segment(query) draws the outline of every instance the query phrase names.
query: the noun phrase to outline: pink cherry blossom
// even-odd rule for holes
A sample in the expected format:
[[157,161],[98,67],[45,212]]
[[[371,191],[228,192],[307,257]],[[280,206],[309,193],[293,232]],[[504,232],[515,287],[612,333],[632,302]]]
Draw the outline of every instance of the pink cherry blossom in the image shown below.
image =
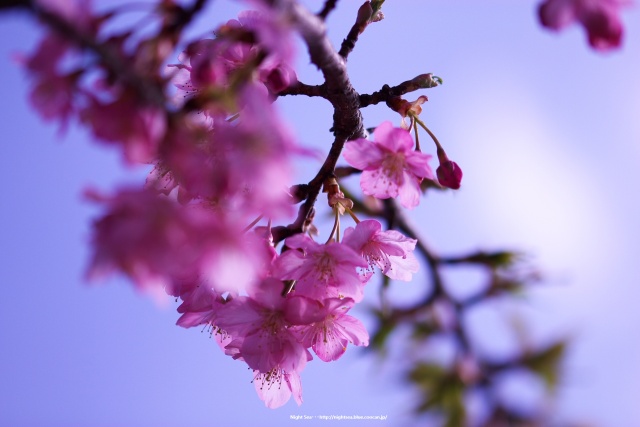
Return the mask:
[[539,17],[544,26],[554,30],[560,30],[575,22],[579,22],[587,31],[589,43],[594,49],[604,51],[619,47],[621,43],[623,32],[623,26],[620,16],[621,9],[632,2],[624,0],[546,0],[539,6]]
[[253,381],[256,390],[260,399],[265,402],[267,408],[274,409],[286,404],[292,395],[298,406],[302,404],[302,388],[299,373],[295,371],[288,372],[280,368],[276,368],[266,373],[261,373],[254,371],[255,375]]
[[41,116],[45,121],[60,120],[60,132],[62,133],[66,130],[69,120],[76,111],[74,96],[77,91],[77,83],[78,73],[62,74],[57,69],[58,62],[64,54],[66,49],[66,43],[57,43],[60,39],[54,36],[42,42],[40,48],[29,58],[18,55],[17,60],[24,65],[31,75],[33,81],[29,96],[31,105]]
[[[364,325],[357,319],[345,313],[354,306],[355,301],[349,298],[340,299],[336,298],[330,298],[320,302],[299,296],[293,296],[289,303],[287,319],[294,325],[301,325],[294,327],[305,347],[311,347],[321,360],[327,362],[336,360],[344,354],[349,343],[359,346],[368,346],[369,336]],[[310,323],[311,319],[317,319]]]
[[90,27],[98,21],[91,15],[91,1],[87,0],[34,0],[36,4],[50,13],[54,13],[59,17],[76,26],[78,29],[86,31],[90,29]]
[[[94,192],[87,192],[90,200],[107,205],[108,212],[95,222],[92,241],[94,250],[88,273],[90,279],[100,278],[118,270],[128,275],[139,289],[154,292],[166,288],[172,294],[182,296],[192,290],[196,279],[202,281],[205,286],[218,293],[237,292],[248,288],[264,274],[265,265],[270,263],[269,254],[258,237],[250,233],[242,233],[240,225],[199,206],[183,206],[150,190],[123,190],[113,196],[103,196]],[[176,283],[184,280],[188,284],[177,287]]]
[[347,142],[343,153],[345,158],[350,165],[363,171],[360,183],[364,193],[382,199],[399,197],[401,205],[407,208],[414,208],[419,204],[420,196],[420,183],[423,178],[434,178],[428,163],[431,156],[414,150],[414,142],[409,132],[401,128],[394,128],[391,122],[386,121],[376,128],[373,141],[362,138]]
[[254,290],[251,296],[242,296],[233,299],[220,307],[216,320],[216,325],[234,339],[226,346],[237,349],[237,354],[254,370],[265,374],[276,368],[289,372],[295,371],[300,372],[310,358],[310,355],[290,329],[285,317],[287,299],[281,296],[283,285],[281,281],[271,278],[266,278]]
[[418,272],[419,264],[413,253],[417,240],[406,237],[396,230],[383,231],[380,222],[373,220],[365,220],[358,223],[355,228],[349,228],[345,230],[343,243],[349,246],[362,255],[369,265],[370,269],[377,267],[386,275],[392,279],[407,281],[412,280],[412,274]]
[[352,298],[357,302],[363,299],[363,284],[358,275],[356,268],[363,268],[367,265],[361,257],[350,247],[344,244],[333,242],[321,245],[302,233],[286,239],[285,244],[290,249],[279,256],[274,262],[273,271],[273,276],[283,280],[295,280],[295,294],[319,300],[327,298]]
[[157,107],[139,104],[133,94],[124,92],[112,102],[102,102],[93,97],[88,106],[80,112],[81,120],[90,127],[95,137],[104,142],[121,146],[125,160],[130,164],[143,163],[149,163],[156,159],[158,147],[165,134],[167,125],[165,112]]
[[295,56],[295,47],[291,22],[289,16],[282,8],[264,7],[256,5],[258,10],[248,10],[241,12],[238,16],[238,21],[243,28],[253,32],[257,39],[258,44],[268,55],[267,59],[271,59],[275,64],[281,64],[293,71],[288,65],[293,63]]
[[59,75],[54,72],[47,74],[43,74],[38,77],[30,94],[29,99],[33,107],[42,117],[45,121],[57,119],[60,120],[60,131],[64,132],[72,115],[75,111],[73,100],[76,83],[75,76],[71,76]]
[[203,284],[186,293],[181,296],[184,302],[179,306],[177,311],[182,314],[176,323],[179,326],[187,328],[203,325],[209,325],[214,326],[218,310],[223,301],[217,292],[212,288]]
[[296,144],[290,131],[280,120],[275,108],[265,94],[255,87],[247,86],[240,92],[238,100],[242,108],[239,119],[233,122],[218,118],[214,118],[212,130],[197,124],[174,126],[167,138],[161,154],[162,162],[156,166],[160,169],[150,179],[149,186],[173,188],[178,184],[185,199],[202,198],[238,211],[253,212],[276,218],[291,214],[292,206],[288,191],[291,175],[290,159],[297,154],[306,154]]
[[[271,92],[276,93],[286,88],[297,79],[294,69],[289,64],[293,63],[294,53],[291,31],[270,8],[259,11],[244,11],[240,13],[237,20],[230,20],[220,29],[221,37],[197,41],[189,45],[179,58],[180,63],[168,65],[172,68],[176,68],[173,78],[173,83],[178,89],[176,101],[190,97],[209,86],[227,86],[233,73],[258,57],[264,55],[252,79],[256,83],[265,85]],[[249,31],[256,40],[255,43],[236,40],[232,37],[224,37],[225,33],[231,33],[235,31]]]

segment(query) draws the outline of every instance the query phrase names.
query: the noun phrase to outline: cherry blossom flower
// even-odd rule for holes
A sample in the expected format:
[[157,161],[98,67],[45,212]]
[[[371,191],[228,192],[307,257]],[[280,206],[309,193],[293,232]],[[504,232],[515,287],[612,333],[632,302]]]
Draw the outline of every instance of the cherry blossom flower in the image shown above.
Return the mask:
[[367,264],[352,248],[344,244],[333,242],[321,245],[302,233],[286,239],[285,244],[290,249],[282,254],[274,261],[273,270],[273,276],[283,280],[295,280],[295,294],[319,300],[327,298],[351,298],[358,302],[363,299],[363,284],[358,275],[356,268],[364,268]]
[[623,32],[623,26],[620,16],[620,10],[632,2],[624,0],[547,0],[539,6],[539,15],[541,22],[545,27],[555,30],[560,30],[575,22],[579,22],[587,31],[589,43],[594,49],[604,51],[619,47],[621,43]]
[[[256,83],[263,83],[271,92],[276,93],[286,88],[297,79],[295,72],[289,64],[293,63],[294,55],[291,32],[286,24],[282,24],[270,8],[259,11],[244,11],[240,13],[237,20],[231,20],[219,29],[219,38],[202,40],[192,43],[179,57],[180,63],[168,65],[177,70],[173,77],[173,83],[179,89],[175,99],[189,98],[209,86],[215,85],[223,87],[228,85],[230,79],[234,72],[245,66],[263,54],[252,79]],[[253,43],[229,37],[233,32],[249,31],[257,39]]]
[[203,325],[213,325],[216,321],[218,311],[220,307],[224,302],[221,296],[213,288],[202,282],[187,292],[182,292],[179,297],[184,301],[177,309],[178,313],[182,313],[181,317],[177,320],[176,325],[187,328]]
[[[123,190],[110,198],[90,191],[86,194],[91,200],[107,205],[108,212],[95,222],[92,241],[94,250],[87,275],[91,279],[97,279],[118,270],[128,275],[140,290],[156,292],[167,287],[170,294],[183,296],[195,286],[188,281],[198,279],[217,293],[236,292],[247,289],[262,275],[271,255],[265,249],[258,236],[248,233],[242,233],[240,226],[230,220],[199,206],[183,206],[150,190]],[[187,284],[177,288],[176,283],[185,279]]]
[[295,45],[293,39],[293,35],[292,26],[288,15],[282,8],[264,7],[257,2],[253,6],[258,10],[247,10],[239,13],[238,18],[238,22],[243,28],[253,32],[260,47],[279,64],[285,65],[292,64],[295,58]]
[[290,131],[282,123],[268,98],[255,87],[248,86],[240,93],[238,101],[242,107],[240,118],[233,123],[216,117],[212,130],[199,125],[175,127],[168,136],[161,155],[163,162],[150,180],[150,186],[172,188],[179,185],[186,199],[203,198],[222,203],[229,209],[255,212],[275,218],[290,214],[293,208],[287,190],[290,183],[291,169],[289,161],[295,154],[307,153],[297,146]]
[[225,347],[238,349],[237,355],[242,357],[251,369],[266,374],[275,368],[290,372],[300,372],[311,356],[288,327],[289,325],[285,318],[287,299],[281,296],[282,282],[272,278],[266,278],[255,288],[251,296],[242,296],[233,299],[220,307],[216,320],[216,325],[234,339]]
[[347,228],[344,234],[343,243],[351,247],[363,256],[370,268],[377,267],[386,275],[392,279],[407,281],[412,280],[412,274],[418,272],[419,264],[413,253],[417,240],[406,237],[396,230],[382,231],[382,225],[377,220],[365,220],[358,223],[355,228]]
[[73,100],[76,81],[75,76],[71,76],[59,75],[54,72],[49,74],[44,74],[37,79],[29,96],[29,100],[34,108],[42,117],[45,121],[59,119],[60,121],[60,131],[64,132],[72,115],[75,111]]
[[35,0],[34,3],[48,12],[56,14],[59,17],[64,19],[68,22],[71,23],[79,29],[86,30],[90,29],[92,24],[96,24],[96,21],[91,14],[91,1],[87,0]]
[[347,298],[342,299],[330,298],[321,302],[298,296],[294,296],[290,299],[287,319],[294,325],[294,329],[299,336],[302,343],[305,347],[311,347],[321,360],[328,362],[336,360],[344,354],[349,343],[359,346],[368,346],[369,336],[364,325],[357,319],[345,313],[355,304],[354,300]]
[[254,371],[255,375],[253,381],[256,390],[260,399],[264,401],[266,406],[271,409],[277,408],[283,405],[293,396],[299,407],[302,403],[302,387],[299,373],[295,371],[288,372],[279,368],[275,368],[266,373],[261,373]]
[[420,196],[420,182],[425,178],[434,178],[428,163],[431,156],[414,150],[414,142],[408,130],[393,127],[392,123],[387,121],[376,128],[373,142],[363,138],[347,142],[343,154],[348,163],[352,166],[363,171],[360,182],[363,193],[382,199],[399,197],[401,205],[410,209],[415,207],[419,204]]
[[89,125],[95,137],[102,141],[121,146],[125,160],[130,164],[143,163],[149,163],[157,158],[157,152],[160,141],[164,138],[167,125],[165,112],[161,109],[150,105],[140,105],[135,99],[134,95],[124,92],[114,101],[105,103],[92,98],[89,105],[80,112],[81,121]]

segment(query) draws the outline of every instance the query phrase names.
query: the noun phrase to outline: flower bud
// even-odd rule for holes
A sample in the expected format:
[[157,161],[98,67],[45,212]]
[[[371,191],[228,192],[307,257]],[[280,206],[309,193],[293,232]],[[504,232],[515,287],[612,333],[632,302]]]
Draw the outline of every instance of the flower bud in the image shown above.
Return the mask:
[[359,33],[361,34],[371,20],[373,15],[373,10],[370,1],[366,1],[366,2],[362,4],[358,11],[357,15],[356,24],[359,29]]
[[421,88],[432,88],[443,84],[442,78],[435,76],[431,73],[425,73],[427,74],[422,74],[411,80],[415,83]]
[[436,173],[439,182],[442,186],[453,189],[459,189],[461,184],[461,180],[463,175],[462,171],[458,164],[449,160],[445,160],[447,161],[441,163],[439,167],[437,168]]

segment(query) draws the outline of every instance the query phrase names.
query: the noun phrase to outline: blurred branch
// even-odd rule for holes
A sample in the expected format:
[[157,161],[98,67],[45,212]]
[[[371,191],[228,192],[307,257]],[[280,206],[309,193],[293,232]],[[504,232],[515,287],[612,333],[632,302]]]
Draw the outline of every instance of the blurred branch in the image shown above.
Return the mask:
[[326,0],[322,10],[316,15],[321,19],[325,21],[331,11],[336,7],[337,3],[338,0]]
[[190,7],[183,7],[176,3],[171,4],[172,8],[171,14],[174,19],[171,21],[164,24],[163,32],[171,34],[178,34],[195,19],[195,18],[205,7],[208,0],[195,0]]
[[124,59],[108,44],[99,41],[91,35],[81,32],[73,25],[57,15],[37,6],[32,6],[31,9],[39,19],[62,36],[76,43],[80,46],[96,54],[100,59],[102,65],[114,76],[115,76],[133,90],[146,102],[164,109],[165,107],[165,97],[162,85],[148,78],[145,78],[136,73]]

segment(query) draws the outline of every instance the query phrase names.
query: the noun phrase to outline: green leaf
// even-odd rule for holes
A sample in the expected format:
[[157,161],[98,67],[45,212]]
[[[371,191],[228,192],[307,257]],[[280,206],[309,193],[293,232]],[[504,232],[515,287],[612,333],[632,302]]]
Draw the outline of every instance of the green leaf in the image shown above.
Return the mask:
[[524,357],[523,364],[541,377],[549,389],[553,389],[557,385],[559,374],[559,367],[565,353],[567,344],[566,341],[560,341],[534,354]]

